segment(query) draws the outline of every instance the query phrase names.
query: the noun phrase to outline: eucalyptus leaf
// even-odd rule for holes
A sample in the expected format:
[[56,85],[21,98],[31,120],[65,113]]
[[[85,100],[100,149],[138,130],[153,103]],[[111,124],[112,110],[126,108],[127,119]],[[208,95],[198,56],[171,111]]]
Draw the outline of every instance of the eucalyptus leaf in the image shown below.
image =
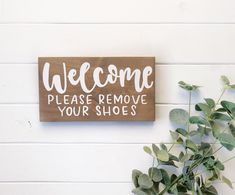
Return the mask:
[[189,160],[191,156],[191,155],[187,153],[185,154],[181,157],[180,162],[184,162]]
[[223,182],[227,184],[232,190],[233,188],[233,187],[232,183],[229,179],[224,176],[221,177],[223,178],[221,178]]
[[226,109],[222,108],[219,108],[215,110],[218,112],[226,112]]
[[157,156],[157,152],[160,150],[158,146],[156,144],[152,144],[152,149],[155,155],[156,156]]
[[220,135],[219,133],[218,139],[222,145],[226,148],[231,151],[232,150],[235,148],[235,138],[229,134],[225,133],[221,133]]
[[230,130],[232,135],[235,137],[235,120],[234,120],[230,122],[229,127]]
[[152,151],[148,146],[144,146],[143,149],[147,154],[152,155]]
[[190,117],[189,121],[191,124],[195,124],[202,125],[210,126],[210,124],[203,118],[199,116],[194,116]]
[[219,170],[223,171],[225,168],[221,161],[217,160],[215,163],[215,165]]
[[201,111],[207,116],[209,116],[211,112],[211,108],[206,104],[202,103],[199,103],[195,105],[195,110],[200,111]]
[[235,103],[228,101],[221,101],[221,103],[222,107],[228,111],[228,112],[232,113],[232,110],[235,109]]
[[154,182],[160,182],[162,179],[162,174],[160,170],[160,169],[154,167],[150,167],[152,168],[149,168],[149,176],[151,177]]
[[166,145],[162,143],[160,143],[160,146],[163,150],[167,151],[168,150]]
[[221,79],[225,85],[229,85],[230,83],[229,79],[225,76],[223,75],[222,74]]
[[194,141],[189,140],[188,138],[186,141],[186,147],[190,149],[195,152],[198,150],[198,149],[195,143],[192,142]]
[[211,117],[212,119],[217,120],[226,121],[230,121],[231,119],[229,116],[221,113],[215,112],[217,113],[213,113]]
[[180,137],[179,137],[176,142],[179,144],[183,144],[183,139]]
[[162,174],[162,182],[165,186],[169,186],[171,182],[170,179],[169,175],[166,170],[162,169],[160,169],[160,170]]
[[215,101],[213,99],[209,98],[205,98],[204,100],[205,100],[207,104],[210,108],[214,108],[215,106]]
[[161,161],[165,162],[169,161],[169,155],[167,151],[162,149],[162,150],[157,151],[156,156],[157,154],[157,158]]
[[183,126],[186,126],[188,122],[189,118],[189,115],[187,111],[183,109],[174,109],[170,111],[169,117],[172,123]]
[[181,128],[177,128],[176,131],[178,133],[185,137],[189,134],[188,133],[186,130]]
[[235,118],[235,108],[232,108],[231,113],[234,120]]
[[148,194],[144,192],[144,191],[139,188],[135,188],[137,189],[133,189],[132,192],[133,193],[136,195],[148,195]]
[[182,163],[182,159],[181,161],[182,157],[183,159],[184,153],[181,151],[179,155],[179,159]]
[[206,195],[218,195],[218,193],[214,186],[207,187],[207,189],[204,185],[201,189],[202,193]]
[[179,158],[174,155],[169,153],[169,159],[170,161],[174,161],[179,162]]
[[134,187],[139,187],[138,182],[138,177],[143,173],[141,171],[134,169],[132,172],[132,178],[133,184],[136,186]]
[[138,178],[138,184],[139,184],[141,188],[146,189],[150,189],[153,185],[153,183],[149,176],[146,174],[141,174]]
[[159,161],[159,164],[164,165],[170,166],[178,168],[178,165],[177,167],[173,160],[170,160],[168,161],[162,162],[164,161]]
[[185,81],[182,81],[178,82],[179,86],[184,89],[188,91],[192,91],[197,90],[200,86],[195,85],[191,85],[184,82]]
[[180,135],[176,132],[172,131],[170,131],[171,136],[173,140],[177,140],[179,136]]

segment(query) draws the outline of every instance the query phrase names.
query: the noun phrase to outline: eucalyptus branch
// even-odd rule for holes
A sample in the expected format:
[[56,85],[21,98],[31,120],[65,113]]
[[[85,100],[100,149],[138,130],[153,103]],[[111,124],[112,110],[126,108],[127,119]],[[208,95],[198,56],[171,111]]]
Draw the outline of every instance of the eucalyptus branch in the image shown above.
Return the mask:
[[218,99],[216,103],[216,105],[219,104],[220,101],[226,91],[226,88],[224,87],[221,94]]
[[[172,145],[168,149],[164,144],[160,144],[160,148],[156,144],[152,144],[152,148],[145,146],[144,151],[153,157],[152,165],[149,169],[148,174],[145,174],[137,170],[133,170],[132,178],[135,188],[133,191],[136,195],[146,195],[150,194],[155,195],[165,195],[165,193],[176,194],[183,194],[191,192],[192,195],[201,194],[209,194],[218,195],[216,188],[212,185],[207,185],[206,181],[221,180],[232,188],[232,184],[229,179],[219,175],[224,169],[224,164],[235,158],[234,156],[222,162],[214,155],[224,148],[230,151],[235,148],[235,126],[232,121],[235,119],[235,103],[227,101],[221,101],[223,96],[227,89],[235,89],[235,84],[231,85],[227,77],[222,76],[224,87],[217,101],[210,98],[204,98],[205,102],[195,104],[195,110],[201,114],[196,116],[191,116],[192,98],[192,92],[198,89],[198,86],[188,84],[182,81],[181,80],[178,85],[189,93],[188,104],[188,110],[178,108],[171,110],[169,115],[171,122],[178,126],[175,131],[170,131],[173,141]],[[202,138],[214,138],[214,142],[202,141],[200,143],[196,143],[193,136],[198,136]],[[182,146],[178,154],[169,153],[176,144]],[[165,165],[174,167],[177,171],[174,173],[170,172]],[[207,171],[214,174],[207,179],[207,174],[203,175],[203,173]],[[218,147],[213,147],[217,142],[222,145]],[[198,173],[201,168],[205,169],[206,171]],[[221,130],[222,126],[217,124],[222,124],[226,126]],[[163,189],[160,184],[164,185]],[[159,163],[155,164],[155,160]]]

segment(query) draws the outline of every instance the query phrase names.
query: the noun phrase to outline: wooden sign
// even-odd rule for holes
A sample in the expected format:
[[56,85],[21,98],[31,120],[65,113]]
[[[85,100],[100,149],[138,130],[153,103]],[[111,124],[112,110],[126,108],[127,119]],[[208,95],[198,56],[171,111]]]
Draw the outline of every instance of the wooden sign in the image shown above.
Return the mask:
[[40,120],[45,122],[54,121],[155,121],[155,57],[39,57],[39,82]]

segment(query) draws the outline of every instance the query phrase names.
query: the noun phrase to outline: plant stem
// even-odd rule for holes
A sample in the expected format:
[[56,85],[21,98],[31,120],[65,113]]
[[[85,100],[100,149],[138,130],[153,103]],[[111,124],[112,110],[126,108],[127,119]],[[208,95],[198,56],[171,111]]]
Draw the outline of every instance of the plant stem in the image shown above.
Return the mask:
[[173,143],[169,149],[168,152],[170,152],[173,147],[174,147],[175,143]]
[[153,157],[152,165],[151,174],[151,178],[153,178],[153,170],[155,162],[155,157]]
[[226,88],[223,88],[222,92],[218,100],[217,99],[216,105],[219,104],[220,101],[226,90]]
[[[192,93],[193,92],[189,91],[189,96],[188,107],[189,119],[191,115],[191,101]],[[190,124],[188,119],[187,127],[187,131],[189,134],[190,130]],[[188,153],[187,149],[186,147],[185,151],[186,155]],[[185,167],[185,161],[183,166]],[[187,139],[188,137],[190,135],[187,135]]]
[[226,163],[230,161],[231,160],[235,159],[235,156],[234,156],[230,158],[222,162],[222,163]]
[[168,186],[162,190],[159,194],[160,195],[164,195],[164,193],[166,193],[170,188],[171,190],[171,186],[172,188],[181,178],[182,180],[183,174],[182,174],[180,175]]
[[[188,107],[189,119],[191,115],[191,103],[192,93],[193,92],[189,91],[189,100]],[[187,132],[189,132],[189,130],[190,124],[188,120],[187,128]]]
[[214,150],[213,155],[219,151],[224,147],[223,146],[219,147],[215,152]]

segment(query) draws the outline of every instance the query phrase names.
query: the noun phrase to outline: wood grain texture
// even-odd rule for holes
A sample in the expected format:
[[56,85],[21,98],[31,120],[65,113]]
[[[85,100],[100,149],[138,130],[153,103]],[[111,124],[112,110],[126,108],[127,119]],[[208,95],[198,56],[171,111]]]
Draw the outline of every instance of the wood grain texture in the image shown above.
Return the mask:
[[76,121],[155,121],[155,57],[64,57],[40,57],[38,66],[39,78],[39,97],[40,119],[41,122]]
[[[156,98],[155,102],[159,104],[187,104],[187,95],[184,91],[179,88],[177,83],[181,80],[202,86],[198,92],[193,94],[192,102],[194,103],[199,101],[203,101],[203,97],[208,97],[216,99],[219,95],[221,91],[221,86],[220,75],[227,75],[230,79],[232,83],[235,83],[234,75],[235,73],[235,65],[205,65],[193,64],[183,65],[171,65],[173,64],[166,65],[162,65],[156,64]],[[1,71],[0,72],[0,89],[1,93],[0,98],[0,104],[8,103],[33,104],[38,103],[38,84],[37,86],[38,79],[37,64],[0,64]],[[224,98],[229,100],[233,100],[235,96],[234,92],[230,91],[225,94]],[[15,90],[8,90],[13,89]]]
[[230,23],[235,22],[235,16],[234,14],[235,4],[233,0],[176,0],[173,1],[169,0],[148,0],[147,2],[143,0],[121,0],[117,1],[113,0],[101,0],[97,1],[87,0],[62,0],[58,1],[54,0],[47,1],[47,0],[34,1],[28,0],[0,0],[0,6],[2,6],[0,22],[7,23]]
[[235,41],[234,37],[235,31],[235,24],[208,25],[202,24],[178,25],[162,24],[158,25],[152,24],[145,24],[141,25],[135,24],[94,24],[48,25],[44,24],[34,25],[18,25],[2,24],[0,27],[1,36],[0,37],[0,63],[37,63],[38,56],[52,56],[56,57],[61,56],[108,56],[155,56],[158,63],[211,63],[228,63],[235,63]]

